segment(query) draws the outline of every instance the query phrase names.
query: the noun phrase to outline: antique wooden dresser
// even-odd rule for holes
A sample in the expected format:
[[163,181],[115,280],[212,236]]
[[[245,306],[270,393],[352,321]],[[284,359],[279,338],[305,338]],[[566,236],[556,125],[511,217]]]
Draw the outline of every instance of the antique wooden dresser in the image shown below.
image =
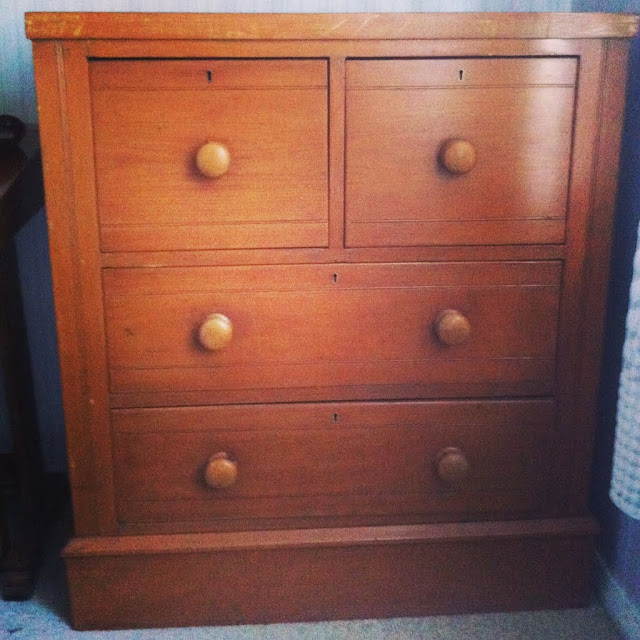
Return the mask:
[[589,598],[589,565],[597,527],[586,509],[628,43],[638,26],[634,16],[591,14],[224,15],[31,13],[25,17],[34,52],[76,536],[65,549],[74,623],[79,628],[245,623],[576,606]]

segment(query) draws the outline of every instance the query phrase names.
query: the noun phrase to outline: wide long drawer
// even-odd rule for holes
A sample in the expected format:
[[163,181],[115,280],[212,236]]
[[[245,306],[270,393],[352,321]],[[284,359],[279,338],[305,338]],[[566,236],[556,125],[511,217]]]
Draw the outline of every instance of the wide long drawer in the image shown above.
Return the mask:
[[[108,269],[104,274],[106,321],[111,391],[115,394],[201,392],[207,402],[250,401],[266,401],[438,397],[552,393],[553,387],[561,269],[559,262],[531,262],[527,263],[457,263],[350,265],[306,265],[184,268]],[[164,402],[158,395],[148,405]]]
[[265,520],[282,526],[320,518],[393,518],[403,517],[412,522],[431,517],[462,520],[480,514],[487,516],[543,512],[549,499],[555,446],[554,403],[550,400],[527,401],[356,403],[265,405],[113,410],[114,456],[118,515],[122,523],[171,522],[178,530],[182,522],[207,520],[212,527],[229,528],[235,520],[242,527],[260,528]]

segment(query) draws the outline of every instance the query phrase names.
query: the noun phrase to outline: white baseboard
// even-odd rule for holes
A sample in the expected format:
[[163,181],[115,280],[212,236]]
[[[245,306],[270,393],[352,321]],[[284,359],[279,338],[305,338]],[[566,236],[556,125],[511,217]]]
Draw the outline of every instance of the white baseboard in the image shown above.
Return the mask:
[[625,640],[638,640],[640,636],[640,606],[629,597],[623,587],[610,571],[603,558],[597,553],[595,565],[595,585],[598,596],[607,612],[617,625]]

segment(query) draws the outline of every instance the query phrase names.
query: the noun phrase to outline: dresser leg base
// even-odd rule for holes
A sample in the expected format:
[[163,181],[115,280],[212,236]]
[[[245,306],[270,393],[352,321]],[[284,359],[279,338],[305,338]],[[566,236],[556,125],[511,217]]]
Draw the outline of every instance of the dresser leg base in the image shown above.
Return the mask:
[[[320,530],[319,536],[310,531],[249,533],[239,542],[228,534],[205,534],[111,538],[79,538],[72,541],[65,552],[71,596],[73,625],[76,629],[99,629],[292,622],[575,607],[588,603],[595,526],[587,519],[509,523],[484,523],[474,536],[475,524],[364,528],[360,542],[353,530]],[[378,529],[379,538],[370,534]]]

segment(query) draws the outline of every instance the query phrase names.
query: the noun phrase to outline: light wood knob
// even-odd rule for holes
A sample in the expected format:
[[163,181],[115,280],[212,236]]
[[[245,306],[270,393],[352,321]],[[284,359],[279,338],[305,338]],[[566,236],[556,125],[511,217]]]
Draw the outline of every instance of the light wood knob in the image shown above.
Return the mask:
[[231,320],[225,315],[219,313],[215,313],[208,316],[200,327],[198,337],[201,345],[206,349],[212,351],[219,350],[223,348],[231,342],[233,335],[233,326]]
[[447,447],[439,452],[435,460],[436,472],[441,481],[447,484],[452,485],[460,484],[468,478],[470,470],[470,466],[466,457],[463,451],[456,447]]
[[441,312],[436,319],[435,324],[435,331],[440,342],[448,346],[452,346],[461,344],[468,340],[471,333],[471,326],[469,321],[463,314],[456,310],[448,309]]
[[230,459],[227,453],[223,452],[218,452],[210,458],[205,469],[205,482],[207,486],[213,489],[225,489],[230,487],[235,484],[238,474],[238,466],[236,462]]
[[208,142],[199,148],[196,157],[196,164],[198,169],[203,176],[210,178],[216,178],[221,176],[227,172],[229,168],[231,159],[229,151],[225,145],[215,142]]
[[474,147],[469,141],[462,139],[452,139],[447,141],[441,146],[439,154],[439,159],[442,166],[452,174],[459,175],[469,172],[476,165],[476,152]]

